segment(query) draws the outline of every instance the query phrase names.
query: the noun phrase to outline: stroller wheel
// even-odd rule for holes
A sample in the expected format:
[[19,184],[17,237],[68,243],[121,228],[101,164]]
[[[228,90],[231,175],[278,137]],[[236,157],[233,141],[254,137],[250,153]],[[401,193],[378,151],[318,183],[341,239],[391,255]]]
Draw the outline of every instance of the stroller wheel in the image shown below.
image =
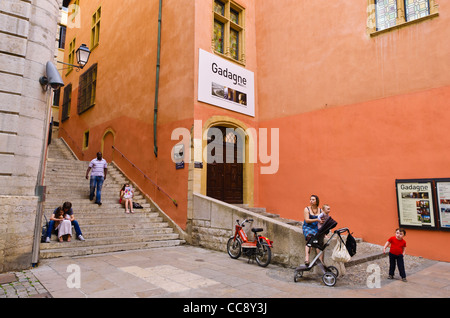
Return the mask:
[[303,277],[303,271],[295,271],[294,276],[294,282],[298,282],[299,279]]
[[326,286],[332,287],[333,286],[336,284],[336,276],[331,272],[327,272],[322,276],[322,280]]
[[333,273],[337,279],[339,276],[339,270],[334,266],[328,266],[327,269],[327,271]]

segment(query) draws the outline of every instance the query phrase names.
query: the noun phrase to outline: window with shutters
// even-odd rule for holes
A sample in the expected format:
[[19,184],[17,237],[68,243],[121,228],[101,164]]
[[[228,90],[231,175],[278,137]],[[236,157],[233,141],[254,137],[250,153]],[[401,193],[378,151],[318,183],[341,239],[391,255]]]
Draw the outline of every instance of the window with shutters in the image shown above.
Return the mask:
[[65,121],[65,120],[69,119],[71,105],[72,91],[72,84],[68,84],[64,89],[63,102],[62,106],[62,110],[61,121]]
[[97,64],[92,65],[86,72],[81,75],[79,80],[78,97],[78,115],[84,112],[95,105],[96,92],[97,78]]

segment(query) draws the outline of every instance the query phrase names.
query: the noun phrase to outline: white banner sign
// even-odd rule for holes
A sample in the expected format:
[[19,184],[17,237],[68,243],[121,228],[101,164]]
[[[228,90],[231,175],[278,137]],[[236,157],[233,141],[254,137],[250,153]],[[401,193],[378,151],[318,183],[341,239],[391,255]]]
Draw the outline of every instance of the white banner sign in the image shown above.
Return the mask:
[[199,52],[199,69],[198,92],[198,100],[210,104],[230,110],[255,117],[254,73],[246,69],[236,65],[220,57],[200,49]]

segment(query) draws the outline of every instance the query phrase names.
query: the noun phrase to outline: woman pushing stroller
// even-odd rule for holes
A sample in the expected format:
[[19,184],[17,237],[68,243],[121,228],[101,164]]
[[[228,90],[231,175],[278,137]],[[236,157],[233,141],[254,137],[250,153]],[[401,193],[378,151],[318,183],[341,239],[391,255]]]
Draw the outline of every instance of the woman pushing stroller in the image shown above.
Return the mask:
[[[329,216],[330,208],[328,205],[324,205],[322,209],[319,208],[319,199],[316,195],[312,195],[310,199],[311,205],[305,208],[304,213],[304,222],[302,227],[306,242],[305,251],[305,263],[299,266],[295,269],[294,280],[296,282],[302,277],[304,271],[310,271],[317,265],[322,274],[322,281],[328,286],[334,286],[339,275],[339,272],[337,268],[333,266],[326,266],[323,261],[325,248],[327,248],[335,235],[341,236],[342,233],[349,231],[349,228],[342,228],[334,231],[333,235],[325,240],[325,238],[332,228],[333,229],[338,223]],[[311,248],[316,248],[317,254],[313,261],[309,263],[309,256]]]
[[[310,206],[305,207],[304,212],[304,220],[302,228],[306,243],[308,242],[310,238],[316,235],[318,231],[319,225],[325,222],[320,217],[323,211],[319,206],[319,197],[316,195],[311,195],[310,200]],[[311,247],[305,244],[305,265],[309,265],[309,258]],[[321,261],[323,261],[323,255],[321,255]]]

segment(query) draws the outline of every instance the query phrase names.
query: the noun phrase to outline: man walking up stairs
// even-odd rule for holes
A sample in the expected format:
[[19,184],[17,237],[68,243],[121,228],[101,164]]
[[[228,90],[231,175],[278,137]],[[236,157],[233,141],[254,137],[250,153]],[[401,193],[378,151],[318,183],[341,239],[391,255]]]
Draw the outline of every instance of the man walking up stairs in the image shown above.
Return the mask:
[[128,250],[173,246],[185,243],[163,219],[156,208],[152,207],[137,189],[133,201],[140,203],[143,209],[137,209],[134,214],[126,214],[124,208],[119,202],[119,194],[123,183],[129,182],[121,172],[110,162],[108,166],[108,177],[103,185],[102,194],[102,205],[93,204],[89,199],[89,180],[84,179],[89,162],[79,161],[75,158],[61,139],[53,139],[50,145],[44,183],[46,187],[46,200],[44,204],[44,218],[43,223],[50,218],[55,208],[66,202],[71,202],[74,215],[79,224],[85,240],[73,240],[69,242],[57,242],[57,235],[52,235],[50,243],[40,243],[40,258],[49,258],[65,256],[77,256]]

